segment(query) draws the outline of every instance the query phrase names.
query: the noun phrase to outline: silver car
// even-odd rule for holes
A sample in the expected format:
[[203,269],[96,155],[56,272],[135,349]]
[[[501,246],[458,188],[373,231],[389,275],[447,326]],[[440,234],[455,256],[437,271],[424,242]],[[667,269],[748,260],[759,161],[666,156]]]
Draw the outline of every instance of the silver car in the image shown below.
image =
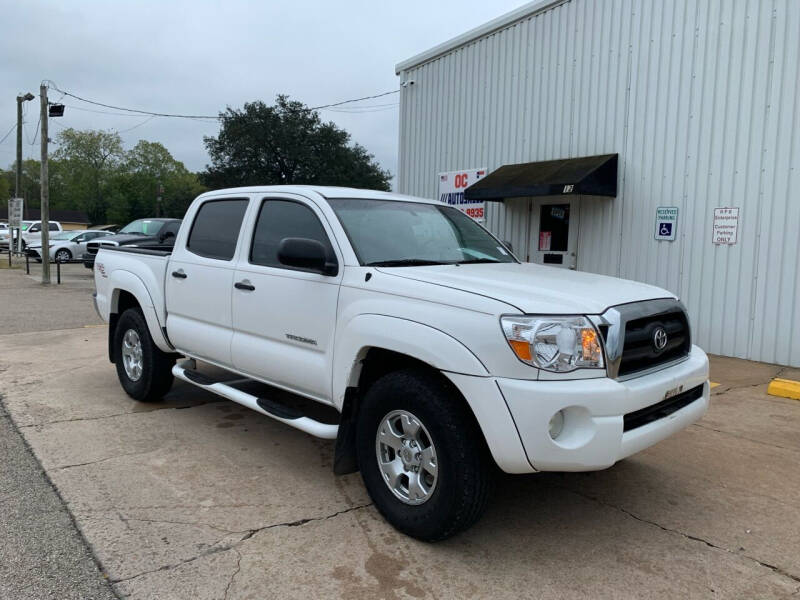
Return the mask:
[[[64,231],[52,234],[49,239],[49,255],[51,260],[59,262],[67,262],[75,258],[80,258],[86,251],[86,242],[113,234],[111,232],[99,230],[72,230],[70,231]],[[28,255],[38,262],[42,261],[42,253],[41,242],[31,243],[27,246]]]

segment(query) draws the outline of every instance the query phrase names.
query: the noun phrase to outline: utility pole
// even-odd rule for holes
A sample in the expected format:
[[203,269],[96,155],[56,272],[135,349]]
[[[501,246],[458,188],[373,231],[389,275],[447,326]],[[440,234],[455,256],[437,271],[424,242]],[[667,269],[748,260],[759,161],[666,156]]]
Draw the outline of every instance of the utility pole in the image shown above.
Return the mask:
[[40,177],[41,197],[41,243],[42,265],[42,284],[50,284],[49,235],[49,190],[48,167],[48,108],[47,85],[43,82],[40,87],[41,125],[41,173]]

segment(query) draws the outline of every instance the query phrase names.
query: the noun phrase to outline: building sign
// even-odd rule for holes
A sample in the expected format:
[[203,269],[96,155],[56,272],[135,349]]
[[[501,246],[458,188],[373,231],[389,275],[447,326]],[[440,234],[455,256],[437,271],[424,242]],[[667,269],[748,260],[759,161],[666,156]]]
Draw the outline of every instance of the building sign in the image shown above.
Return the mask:
[[23,198],[10,198],[8,201],[8,228],[20,228],[23,217]]
[[439,174],[438,198],[440,202],[456,207],[469,216],[478,221],[483,221],[485,217],[485,203],[481,201],[475,201],[464,199],[464,190],[486,175],[486,168],[476,169],[454,171]]
[[738,238],[739,208],[726,208],[715,208],[714,211],[712,231],[712,243],[720,245],[732,245],[736,244]]
[[551,247],[552,237],[552,231],[540,231],[539,236],[539,242],[538,251],[550,251]]
[[656,211],[655,230],[655,240],[675,241],[676,237],[678,211],[678,207],[657,207]]

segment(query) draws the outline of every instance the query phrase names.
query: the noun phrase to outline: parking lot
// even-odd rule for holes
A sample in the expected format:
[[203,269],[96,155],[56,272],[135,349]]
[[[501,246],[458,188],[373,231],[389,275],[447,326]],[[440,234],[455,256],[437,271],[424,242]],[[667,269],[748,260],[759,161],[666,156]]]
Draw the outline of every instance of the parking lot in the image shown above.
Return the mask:
[[[41,515],[30,508],[2,558],[0,587],[3,597],[25,598],[52,575],[55,559],[24,567],[24,556],[38,551],[27,531],[64,505],[80,535],[70,535],[71,519],[65,518],[46,527],[54,557],[59,547],[77,562],[81,551],[98,565],[75,576],[93,591],[80,593],[69,580],[53,597],[101,597],[109,591],[126,598],[534,598],[783,598],[800,593],[800,402],[767,396],[766,385],[776,374],[800,380],[800,370],[727,358],[712,358],[712,407],[704,419],[687,430],[609,469],[595,473],[500,476],[489,511],[475,527],[454,539],[431,546],[397,534],[372,507],[358,474],[336,477],[332,473],[333,442],[319,440],[178,381],[163,403],[137,404],[125,395],[107,358],[107,331],[91,308],[91,272],[78,265],[66,265],[64,285],[41,288],[36,272],[0,268],[0,395],[11,422],[35,455],[60,497],[41,502]],[[13,481],[2,480],[0,505],[21,501]],[[14,456],[8,449],[0,459],[9,473]],[[16,572],[11,556],[23,557]]]

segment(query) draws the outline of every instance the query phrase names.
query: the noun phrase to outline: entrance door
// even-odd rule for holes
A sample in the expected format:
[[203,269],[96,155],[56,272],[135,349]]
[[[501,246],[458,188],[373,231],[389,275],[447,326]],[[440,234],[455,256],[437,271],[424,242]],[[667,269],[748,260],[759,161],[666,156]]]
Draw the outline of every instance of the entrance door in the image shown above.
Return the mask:
[[532,199],[531,212],[531,238],[529,242],[529,261],[534,263],[572,269],[576,269],[577,261],[578,216],[577,203],[570,199],[560,198],[556,199],[544,198]]

